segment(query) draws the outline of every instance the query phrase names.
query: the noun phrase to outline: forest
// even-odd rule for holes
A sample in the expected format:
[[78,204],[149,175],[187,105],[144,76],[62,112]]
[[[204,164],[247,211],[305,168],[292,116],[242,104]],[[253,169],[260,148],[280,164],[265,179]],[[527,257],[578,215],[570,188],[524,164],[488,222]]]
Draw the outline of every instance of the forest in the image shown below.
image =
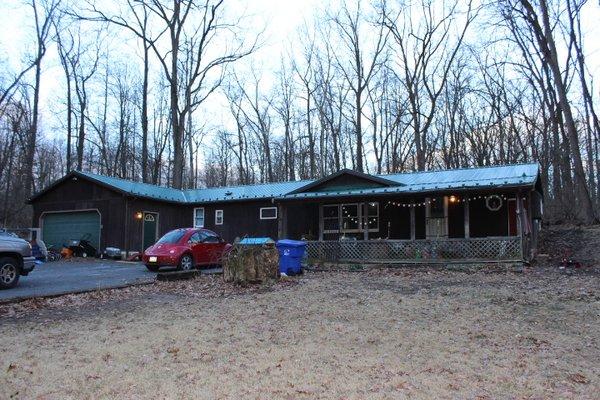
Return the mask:
[[[548,222],[596,223],[600,214],[600,123],[596,109],[599,93],[593,78],[598,66],[586,20],[600,5],[584,0],[497,0],[333,1],[321,3],[277,52],[272,51],[269,25],[255,24],[251,0],[123,0],[119,1],[21,0],[14,3],[25,17],[22,58],[14,61],[6,51],[0,54],[0,227],[30,226],[31,216],[26,200],[32,194],[73,169],[179,188],[193,188],[317,178],[344,168],[379,174],[537,161],[541,166],[541,177],[545,195],[545,217]],[[266,67],[256,60],[266,55],[275,67]],[[0,38],[0,47],[10,39],[5,31]]]

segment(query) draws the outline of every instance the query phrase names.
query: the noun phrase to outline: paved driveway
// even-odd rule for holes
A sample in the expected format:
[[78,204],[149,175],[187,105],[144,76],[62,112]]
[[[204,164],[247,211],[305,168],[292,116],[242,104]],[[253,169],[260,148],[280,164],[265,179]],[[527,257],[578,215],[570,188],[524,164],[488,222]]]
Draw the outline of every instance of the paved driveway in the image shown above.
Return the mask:
[[97,289],[119,287],[134,283],[149,282],[155,280],[156,274],[149,271],[141,263],[130,263],[107,260],[98,260],[94,259],[86,260],[77,259],[72,261],[49,262],[39,265],[27,276],[21,276],[19,283],[15,288],[0,291],[0,302],[11,299],[52,295],[93,290]]

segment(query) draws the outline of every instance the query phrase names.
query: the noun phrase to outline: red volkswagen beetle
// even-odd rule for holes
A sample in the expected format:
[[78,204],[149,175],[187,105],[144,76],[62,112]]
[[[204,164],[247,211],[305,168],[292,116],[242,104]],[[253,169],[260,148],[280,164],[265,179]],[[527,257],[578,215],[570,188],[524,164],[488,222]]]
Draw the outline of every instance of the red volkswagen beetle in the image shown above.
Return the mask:
[[226,242],[215,233],[206,229],[183,228],[174,230],[169,232],[159,239],[156,243],[145,250],[142,257],[142,261],[150,271],[156,272],[161,266],[175,266],[181,270],[190,270],[197,266],[221,264],[222,256],[231,248],[230,244]]

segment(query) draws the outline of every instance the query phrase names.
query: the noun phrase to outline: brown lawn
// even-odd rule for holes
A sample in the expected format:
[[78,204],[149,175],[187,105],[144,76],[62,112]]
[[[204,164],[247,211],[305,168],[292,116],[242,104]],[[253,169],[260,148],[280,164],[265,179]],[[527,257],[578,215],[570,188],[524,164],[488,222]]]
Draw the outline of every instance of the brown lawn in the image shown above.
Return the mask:
[[165,283],[0,306],[0,398],[44,399],[149,398],[158,399],[261,399],[538,398],[598,398],[600,391],[600,282],[598,273],[580,271],[570,276],[553,269],[527,270],[523,273],[481,271],[470,273],[421,268],[417,269],[376,269],[363,272],[318,272],[268,287],[237,288],[206,276],[189,282]]

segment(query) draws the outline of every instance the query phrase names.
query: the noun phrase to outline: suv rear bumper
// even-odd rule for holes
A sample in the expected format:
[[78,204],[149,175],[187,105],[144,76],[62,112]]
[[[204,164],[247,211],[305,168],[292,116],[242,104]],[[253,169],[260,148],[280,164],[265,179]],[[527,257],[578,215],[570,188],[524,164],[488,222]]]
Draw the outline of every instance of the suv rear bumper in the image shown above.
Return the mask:
[[23,263],[21,271],[21,275],[26,275],[34,269],[35,265],[35,257],[31,256],[27,257],[23,257]]

